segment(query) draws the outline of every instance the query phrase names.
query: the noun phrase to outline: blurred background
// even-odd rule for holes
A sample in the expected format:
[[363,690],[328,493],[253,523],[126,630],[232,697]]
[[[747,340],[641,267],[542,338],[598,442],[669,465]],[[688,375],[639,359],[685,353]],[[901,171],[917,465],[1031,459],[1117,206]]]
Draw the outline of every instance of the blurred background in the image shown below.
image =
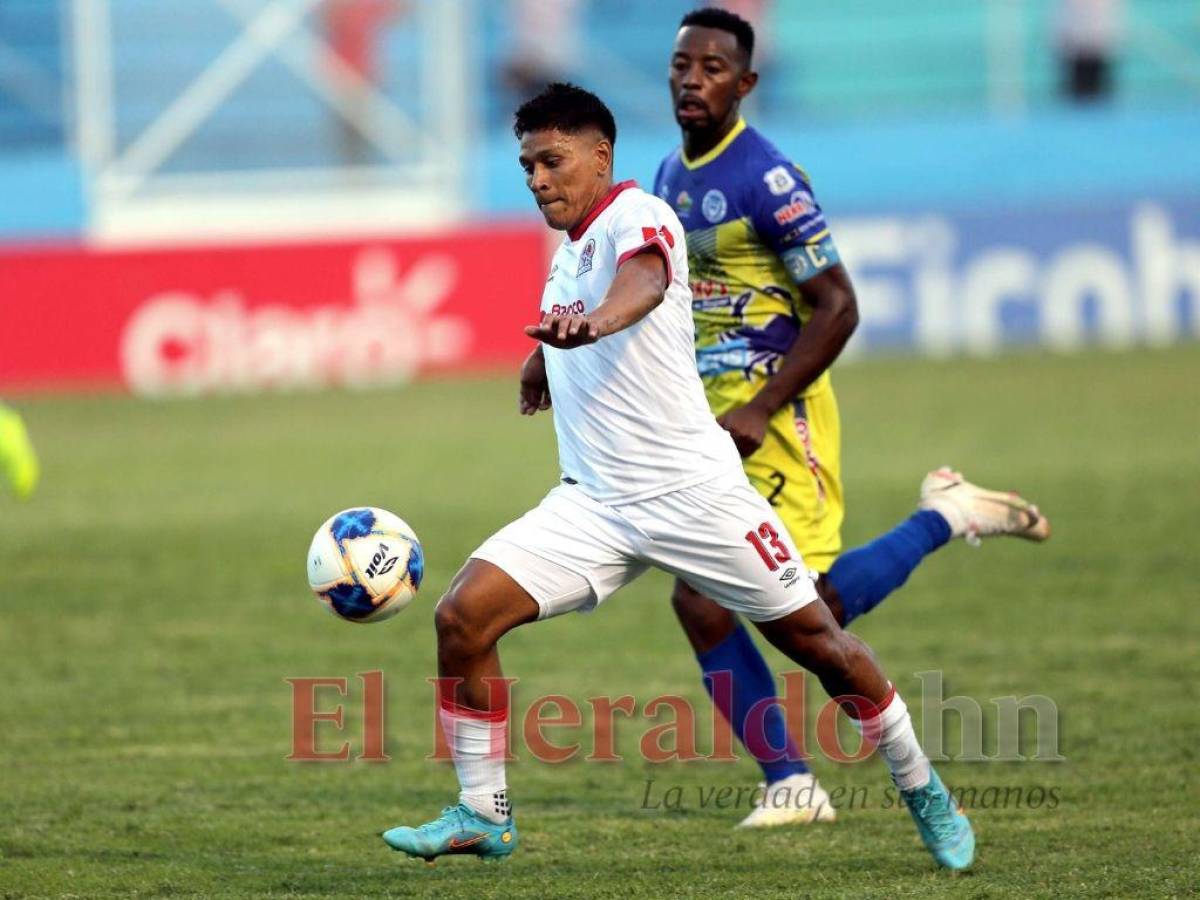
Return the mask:
[[[0,249],[7,274],[0,298],[0,390],[71,384],[121,385],[148,394],[398,382],[425,371],[506,366],[525,349],[516,327],[536,304],[547,243],[517,169],[509,121],[514,105],[548,78],[569,78],[599,92],[617,113],[617,174],[650,184],[660,158],[678,143],[666,89],[665,64],[679,17],[695,4],[676,0],[107,0],[0,0]],[[956,4],[865,0],[822,6],[777,0],[744,0],[727,4],[759,25],[762,82],[746,115],[810,173],[859,288],[864,320],[849,352],[989,353],[1007,345],[1124,346],[1191,340],[1200,330],[1200,7],[1192,0],[985,0]]]

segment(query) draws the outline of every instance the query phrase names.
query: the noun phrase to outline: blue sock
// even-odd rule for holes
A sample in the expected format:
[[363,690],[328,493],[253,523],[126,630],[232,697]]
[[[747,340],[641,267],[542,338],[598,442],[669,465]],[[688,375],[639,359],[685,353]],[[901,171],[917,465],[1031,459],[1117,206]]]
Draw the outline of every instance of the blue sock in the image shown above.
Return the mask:
[[[706,689],[742,744],[761,766],[767,784],[771,784],[792,775],[809,771],[789,734],[781,705],[775,701],[776,685],[771,672],[746,629],[739,623],[733,633],[720,644],[697,657],[703,671]],[[747,734],[748,714],[758,704],[757,711],[748,718],[753,733]],[[714,691],[714,678],[722,680],[722,690]]]
[[906,581],[925,556],[950,540],[951,530],[943,515],[931,510],[922,510],[915,513],[902,523],[864,546],[851,550],[837,558],[826,578],[839,595],[845,615],[845,625],[871,610]]

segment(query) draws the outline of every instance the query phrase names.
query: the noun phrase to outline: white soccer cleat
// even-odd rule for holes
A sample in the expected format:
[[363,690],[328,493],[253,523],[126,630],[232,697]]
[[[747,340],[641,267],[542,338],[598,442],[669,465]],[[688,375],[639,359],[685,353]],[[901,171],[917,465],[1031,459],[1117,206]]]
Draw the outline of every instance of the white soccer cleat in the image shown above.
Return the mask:
[[944,517],[950,526],[953,537],[964,537],[969,544],[977,546],[982,538],[1003,535],[1014,536],[1037,542],[1045,541],[1051,534],[1050,523],[1037,507],[1014,492],[991,491],[967,482],[960,473],[946,466],[929,473],[921,483],[919,508],[936,511]]
[[812,773],[798,773],[767,786],[760,783],[763,795],[755,803],[755,807],[736,827],[743,828],[756,828],[820,822],[832,822],[836,820],[836,812],[826,791],[821,787]]

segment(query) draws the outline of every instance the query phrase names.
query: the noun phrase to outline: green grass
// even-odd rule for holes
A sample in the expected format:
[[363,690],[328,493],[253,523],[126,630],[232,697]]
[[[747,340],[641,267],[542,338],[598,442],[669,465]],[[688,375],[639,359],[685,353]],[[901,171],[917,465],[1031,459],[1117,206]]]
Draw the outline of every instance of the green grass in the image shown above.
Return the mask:
[[[751,762],[647,765],[636,754],[644,719],[619,727],[624,763],[544,765],[525,757],[510,770],[523,848],[500,868],[452,858],[429,870],[387,851],[375,835],[386,826],[429,818],[454,795],[452,770],[424,760],[432,737],[433,604],[464,557],[488,534],[536,502],[556,477],[551,421],[518,418],[513,380],[428,383],[396,392],[147,403],[110,395],[21,401],[45,462],[44,486],[28,506],[0,497],[0,897],[270,896],[661,897],[1184,895],[1196,889],[1200,801],[1197,778],[1200,575],[1194,540],[1200,497],[1200,349],[1130,355],[1022,356],[987,362],[873,362],[839,370],[849,508],[847,544],[863,541],[907,514],[924,471],[949,461],[983,484],[1021,488],[1051,515],[1056,535],[1044,548],[1013,541],[946,548],[859,628],[918,713],[918,671],[943,669],[948,692],[978,699],[995,731],[994,697],[1048,694],[1060,709],[1062,763],[943,763],[940,771],[953,786],[1057,787],[1057,808],[975,809],[979,864],[970,876],[936,872],[904,813],[878,803],[886,777],[880,764],[814,764],[825,784],[869,787],[872,801],[832,826],[744,835],[729,829],[742,812],[697,806],[697,787],[754,784],[758,774]],[[707,711],[694,662],[667,604],[668,580],[652,573],[590,617],[570,616],[518,630],[502,643],[508,673],[519,677],[517,709],[537,695],[682,694]],[[330,512],[359,502],[387,506],[410,520],[429,554],[425,589],[411,610],[380,626],[347,626],[323,612],[304,586],[303,556],[313,529]],[[345,676],[385,669],[389,764],[289,764],[290,676]],[[647,779],[686,789],[684,809],[672,812],[640,810]]]

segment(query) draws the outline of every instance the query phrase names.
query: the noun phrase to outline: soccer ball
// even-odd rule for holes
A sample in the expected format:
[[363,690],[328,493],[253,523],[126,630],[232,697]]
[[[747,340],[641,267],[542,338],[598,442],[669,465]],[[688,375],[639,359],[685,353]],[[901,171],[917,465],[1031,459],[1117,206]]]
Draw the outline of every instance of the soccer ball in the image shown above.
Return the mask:
[[307,568],[309,583],[316,596],[332,613],[345,620],[358,623],[377,622],[391,617],[406,607],[416,594],[423,576],[424,558],[420,542],[410,527],[396,515],[378,508],[362,507],[340,511],[323,523],[314,536],[308,552]]

